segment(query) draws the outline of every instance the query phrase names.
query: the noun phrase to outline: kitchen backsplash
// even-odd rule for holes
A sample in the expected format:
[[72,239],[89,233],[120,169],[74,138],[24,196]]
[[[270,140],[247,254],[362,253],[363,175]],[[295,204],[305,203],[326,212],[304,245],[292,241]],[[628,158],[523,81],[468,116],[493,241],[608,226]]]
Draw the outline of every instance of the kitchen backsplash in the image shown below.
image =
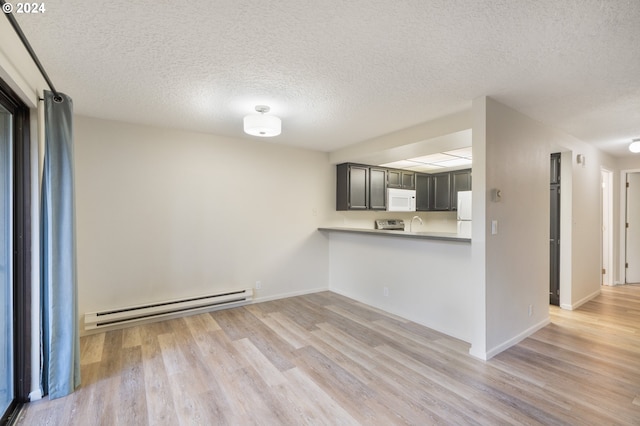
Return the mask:
[[417,216],[421,218],[423,222],[422,226],[418,220],[413,221],[412,230],[418,232],[457,232],[457,219],[456,212],[397,212],[375,211],[347,211],[345,212],[336,212],[328,226],[372,229],[375,229],[375,219],[402,219],[405,223],[405,229],[409,231],[409,225],[413,217]]

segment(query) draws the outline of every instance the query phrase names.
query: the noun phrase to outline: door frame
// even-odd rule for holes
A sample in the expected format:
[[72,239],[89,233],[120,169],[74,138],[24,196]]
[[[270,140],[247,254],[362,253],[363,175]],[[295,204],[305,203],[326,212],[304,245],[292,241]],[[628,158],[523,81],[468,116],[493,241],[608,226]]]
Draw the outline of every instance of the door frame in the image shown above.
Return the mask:
[[573,178],[573,161],[574,155],[573,151],[568,151],[560,148],[561,156],[561,180],[560,213],[561,222],[560,229],[560,308],[569,310],[573,310],[572,299],[572,232],[573,226],[572,222]]
[[620,284],[627,284],[626,275],[626,269],[625,265],[627,256],[626,249],[626,213],[627,195],[626,190],[627,174],[632,173],[640,173],[640,169],[629,169],[620,171],[620,182],[619,189],[620,187],[619,222],[619,278]]
[[[557,229],[557,234],[550,233],[550,262],[549,267],[550,271],[549,278],[549,285],[550,289],[549,296],[549,304],[560,306],[560,296],[562,295],[561,286],[561,272],[562,267],[561,260],[561,254],[562,208],[561,195],[563,162],[562,161],[562,152],[552,152],[550,155],[551,164],[554,164],[552,159],[557,158],[556,175],[556,182],[550,181],[550,206],[549,210],[550,222],[550,230]],[[551,199],[554,194],[555,189],[555,204]]]
[[[601,285],[614,285],[614,241],[613,237],[614,233],[614,204],[613,200],[614,184],[614,171],[601,167],[601,181],[602,185],[601,198],[601,203],[602,207],[601,214],[601,227],[602,231],[601,236],[601,265],[607,272],[601,275]],[[604,249],[608,247],[608,251]]]

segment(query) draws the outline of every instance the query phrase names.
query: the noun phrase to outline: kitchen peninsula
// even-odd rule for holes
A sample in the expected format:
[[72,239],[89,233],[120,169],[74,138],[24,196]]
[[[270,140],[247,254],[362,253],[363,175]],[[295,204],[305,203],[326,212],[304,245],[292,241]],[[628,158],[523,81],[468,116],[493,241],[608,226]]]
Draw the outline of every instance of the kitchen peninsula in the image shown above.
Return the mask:
[[[336,164],[336,213],[317,231],[329,240],[329,274],[330,290],[446,334],[468,343],[473,342],[476,286],[477,278],[481,272],[472,255],[475,246],[471,238],[471,169],[444,171],[433,174],[391,167],[387,165],[372,165],[357,163]],[[463,224],[460,214],[461,202],[467,199],[465,210],[469,215]],[[470,197],[458,198],[465,193]]]
[[349,233],[368,234],[389,237],[399,237],[419,239],[437,240],[470,243],[471,239],[456,233],[438,232],[412,232],[396,230],[389,230],[342,227],[322,227],[317,230],[328,232],[344,232]]
[[473,260],[473,244],[471,239],[458,237],[456,233],[394,231],[375,229],[338,227],[319,228],[319,233],[327,238],[330,247],[329,266],[330,290],[406,319],[423,325],[468,343],[473,342],[474,286],[477,275]]

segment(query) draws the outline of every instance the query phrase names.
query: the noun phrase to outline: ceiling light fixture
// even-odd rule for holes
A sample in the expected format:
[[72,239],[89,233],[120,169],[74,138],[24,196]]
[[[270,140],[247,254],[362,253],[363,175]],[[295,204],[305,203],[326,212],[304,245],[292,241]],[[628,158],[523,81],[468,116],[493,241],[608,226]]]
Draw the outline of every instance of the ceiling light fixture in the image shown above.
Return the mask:
[[631,151],[633,153],[640,153],[640,138],[636,139],[633,139],[631,144],[629,146],[629,151]]
[[251,135],[262,137],[272,137],[280,135],[281,131],[281,119],[272,115],[266,115],[264,114],[270,111],[270,107],[265,105],[256,105],[255,110],[260,114],[252,114],[244,117],[244,132]]

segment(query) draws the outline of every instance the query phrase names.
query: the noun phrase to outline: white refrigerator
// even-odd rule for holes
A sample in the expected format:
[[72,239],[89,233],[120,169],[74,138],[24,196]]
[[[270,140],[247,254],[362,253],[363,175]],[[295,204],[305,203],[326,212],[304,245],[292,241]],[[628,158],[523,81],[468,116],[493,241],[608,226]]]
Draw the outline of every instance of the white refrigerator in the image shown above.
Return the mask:
[[467,238],[471,238],[472,210],[472,191],[459,191],[457,194],[457,231],[459,236]]

